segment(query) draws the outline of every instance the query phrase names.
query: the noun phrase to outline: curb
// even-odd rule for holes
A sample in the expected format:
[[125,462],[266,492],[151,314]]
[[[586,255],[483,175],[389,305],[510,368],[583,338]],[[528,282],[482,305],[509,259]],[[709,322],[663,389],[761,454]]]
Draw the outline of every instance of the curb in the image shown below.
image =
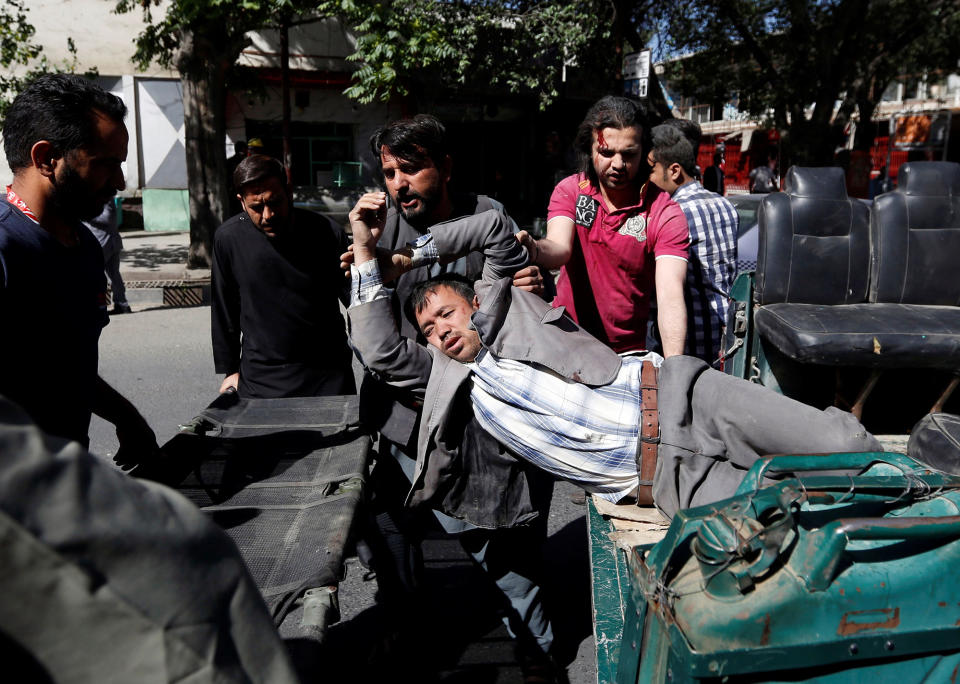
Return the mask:
[[157,231],[140,230],[130,231],[125,231],[121,229],[119,232],[121,239],[149,237],[165,237],[183,235],[189,236],[188,231],[179,231],[175,230]]
[[159,308],[176,308],[209,305],[211,301],[210,282],[206,280],[187,280],[143,281],[134,280],[125,282],[127,299],[128,303],[137,310]]

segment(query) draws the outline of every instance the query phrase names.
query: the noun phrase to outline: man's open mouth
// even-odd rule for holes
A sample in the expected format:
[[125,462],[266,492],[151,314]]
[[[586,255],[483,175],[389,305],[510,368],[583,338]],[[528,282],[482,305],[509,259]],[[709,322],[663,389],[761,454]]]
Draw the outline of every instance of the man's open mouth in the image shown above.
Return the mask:
[[403,193],[397,199],[402,209],[410,209],[415,207],[417,203],[422,201],[422,197],[415,193]]

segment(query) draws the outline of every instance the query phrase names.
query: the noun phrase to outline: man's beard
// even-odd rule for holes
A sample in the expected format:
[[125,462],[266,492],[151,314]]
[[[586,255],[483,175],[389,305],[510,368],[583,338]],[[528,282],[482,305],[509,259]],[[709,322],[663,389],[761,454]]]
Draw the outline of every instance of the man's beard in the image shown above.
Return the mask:
[[[397,207],[409,224],[414,227],[426,227],[434,223],[430,218],[434,211],[440,200],[440,193],[435,191],[425,195],[409,190],[400,190],[397,195],[396,200]],[[420,205],[412,210],[407,210],[401,204],[412,199],[420,199]]]
[[102,212],[105,204],[114,194],[97,196],[94,193],[71,165],[66,163],[60,178],[54,180],[54,189],[50,200],[55,210],[62,218],[86,221],[94,218]]

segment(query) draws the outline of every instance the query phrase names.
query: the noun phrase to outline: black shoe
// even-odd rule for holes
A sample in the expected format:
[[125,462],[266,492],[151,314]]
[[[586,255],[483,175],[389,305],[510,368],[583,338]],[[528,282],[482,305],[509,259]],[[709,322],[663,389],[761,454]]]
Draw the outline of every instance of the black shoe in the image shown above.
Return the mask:
[[128,314],[133,312],[129,304],[115,304],[109,313],[112,315],[123,314]]

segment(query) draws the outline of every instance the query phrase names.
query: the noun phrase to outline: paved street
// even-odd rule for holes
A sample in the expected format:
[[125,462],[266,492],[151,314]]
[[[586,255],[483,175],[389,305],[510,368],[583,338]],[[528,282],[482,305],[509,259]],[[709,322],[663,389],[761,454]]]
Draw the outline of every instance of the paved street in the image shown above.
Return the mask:
[[[100,350],[100,373],[106,380],[134,402],[153,428],[161,444],[174,435],[179,424],[187,421],[215,397],[221,379],[214,373],[210,342],[210,311],[208,306],[178,309],[154,309],[121,316],[113,316],[101,335]],[[111,456],[116,452],[117,441],[111,425],[94,416],[91,431],[91,450],[99,455]]]
[[[173,437],[179,424],[188,420],[213,399],[221,378],[214,373],[210,345],[210,312],[207,306],[162,309],[134,303],[134,314],[113,317],[101,338],[100,368],[102,376],[136,404],[154,429],[161,444]],[[457,542],[438,533],[425,544],[426,565],[430,587],[421,612],[428,625],[416,641],[422,646],[420,656],[440,672],[440,682],[520,682],[520,675],[509,638],[492,607],[495,603],[493,595],[484,589],[483,577],[470,563]],[[580,684],[595,682],[590,612],[588,551],[583,507],[569,502],[575,488],[561,483],[556,486],[549,522],[549,539],[546,551],[549,579],[545,588],[549,610],[553,616],[560,657],[569,664],[570,681]],[[340,674],[358,680],[371,647],[371,637],[383,619],[374,601],[375,581],[365,580],[366,570],[351,558],[340,597],[343,620],[330,630],[323,669],[335,682]],[[139,259],[141,269],[169,272],[177,265],[162,260],[185,249],[185,236],[125,238],[125,265]],[[118,447],[111,426],[95,418],[91,430],[91,451],[109,458]]]

